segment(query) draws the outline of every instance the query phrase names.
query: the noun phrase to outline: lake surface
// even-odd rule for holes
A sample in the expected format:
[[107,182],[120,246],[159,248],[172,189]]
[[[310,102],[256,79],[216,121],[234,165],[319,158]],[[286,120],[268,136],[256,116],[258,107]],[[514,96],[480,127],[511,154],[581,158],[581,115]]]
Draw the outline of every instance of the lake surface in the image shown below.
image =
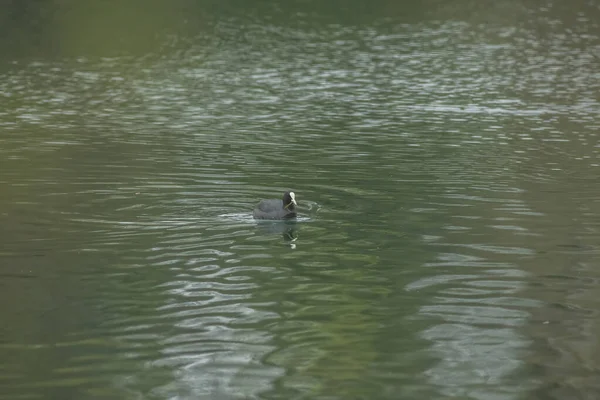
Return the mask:
[[[0,22],[0,287],[0,399],[595,399],[600,396],[598,339],[600,327],[600,117],[600,9],[592,2],[426,2],[410,6],[400,2],[137,2],[108,9],[99,2],[15,2]],[[250,213],[260,198],[279,198],[287,188],[295,191],[302,216],[295,223],[255,222]]]

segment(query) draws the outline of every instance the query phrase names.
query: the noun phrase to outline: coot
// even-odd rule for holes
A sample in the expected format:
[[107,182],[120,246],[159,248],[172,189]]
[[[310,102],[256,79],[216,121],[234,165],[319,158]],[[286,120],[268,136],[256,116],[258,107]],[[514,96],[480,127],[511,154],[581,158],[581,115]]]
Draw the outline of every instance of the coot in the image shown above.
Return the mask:
[[261,200],[253,212],[253,217],[256,219],[287,219],[296,218],[296,207],[297,205],[294,192],[290,191],[284,193],[282,200],[274,199]]

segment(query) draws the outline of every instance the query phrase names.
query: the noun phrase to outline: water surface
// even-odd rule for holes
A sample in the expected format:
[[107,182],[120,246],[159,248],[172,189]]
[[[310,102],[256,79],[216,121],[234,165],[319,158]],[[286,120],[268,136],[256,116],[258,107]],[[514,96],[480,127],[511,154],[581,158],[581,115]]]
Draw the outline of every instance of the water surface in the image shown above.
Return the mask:
[[[0,398],[289,399],[591,399],[598,393],[596,339],[600,204],[595,187],[600,165],[597,62],[600,30],[597,7],[576,1],[577,7],[543,2],[508,2],[488,7],[465,1],[450,5],[433,1],[410,7],[396,2],[350,3],[341,8],[319,3],[177,3],[167,6],[152,3],[136,10],[118,7],[112,14],[92,5],[67,8],[49,3],[40,9],[13,9],[14,24],[1,28],[22,41],[19,48],[3,34],[0,68],[0,186],[0,269],[1,281]],[[296,191],[302,217],[294,223],[255,223],[250,213],[260,198],[279,197],[286,188]]]

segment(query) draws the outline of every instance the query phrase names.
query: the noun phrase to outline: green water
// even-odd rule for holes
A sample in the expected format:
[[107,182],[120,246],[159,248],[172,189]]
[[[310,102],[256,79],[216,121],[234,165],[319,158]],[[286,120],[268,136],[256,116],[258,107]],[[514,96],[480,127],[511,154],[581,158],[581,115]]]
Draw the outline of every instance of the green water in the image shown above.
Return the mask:
[[[119,3],[62,1],[15,2],[4,6],[0,26],[0,399],[591,399],[599,396],[597,347],[600,214],[597,177],[600,172],[598,50],[600,46],[600,9],[585,2],[367,2],[184,1]],[[255,223],[250,213],[261,198],[279,198],[285,189],[294,189],[301,209],[297,223]]]

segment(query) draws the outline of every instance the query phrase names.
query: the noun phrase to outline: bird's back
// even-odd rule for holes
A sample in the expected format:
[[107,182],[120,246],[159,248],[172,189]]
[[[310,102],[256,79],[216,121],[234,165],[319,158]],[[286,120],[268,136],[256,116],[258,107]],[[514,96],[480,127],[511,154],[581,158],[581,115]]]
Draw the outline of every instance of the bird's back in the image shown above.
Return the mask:
[[266,200],[261,200],[253,212],[253,217],[256,219],[281,219],[292,218],[296,216],[296,213],[285,209],[282,200],[274,199],[270,199]]

